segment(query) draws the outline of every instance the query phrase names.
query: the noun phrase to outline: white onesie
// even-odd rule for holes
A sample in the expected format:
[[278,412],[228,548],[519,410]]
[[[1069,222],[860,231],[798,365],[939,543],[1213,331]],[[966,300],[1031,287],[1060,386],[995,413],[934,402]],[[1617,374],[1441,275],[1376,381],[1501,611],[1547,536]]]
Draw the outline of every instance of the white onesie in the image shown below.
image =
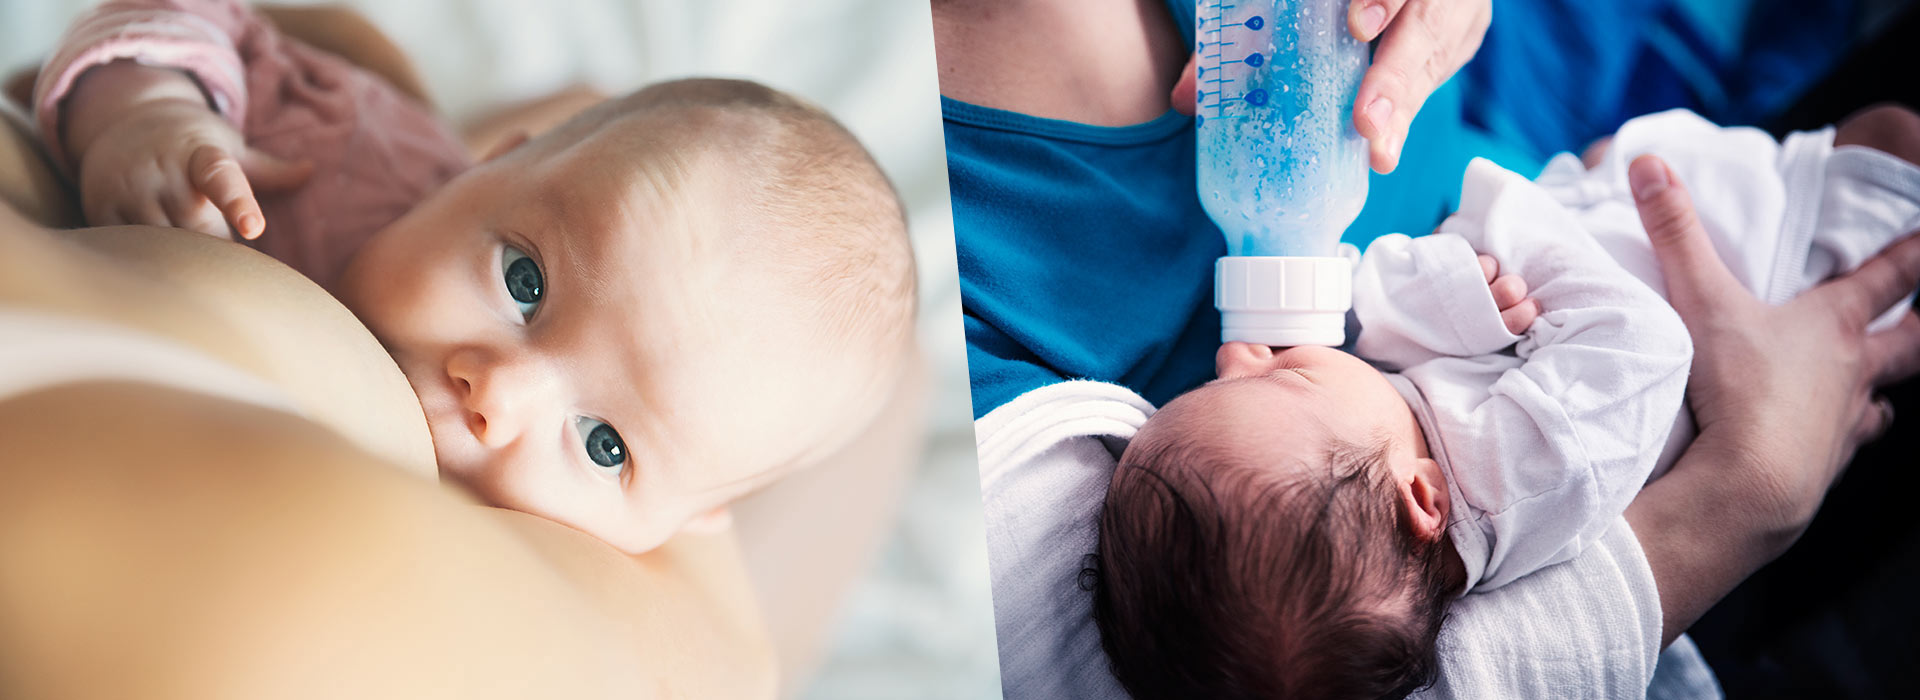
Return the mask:
[[[1374,241],[1356,268],[1353,308],[1360,326],[1353,351],[1382,368],[1413,409],[1449,482],[1452,507],[1448,531],[1466,566],[1470,590],[1489,590],[1573,557],[1604,534],[1649,479],[1666,469],[1693,434],[1683,399],[1692,350],[1686,329],[1671,306],[1627,183],[1627,163],[1650,152],[1664,159],[1692,194],[1697,213],[1733,274],[1760,298],[1776,305],[1859,263],[1920,225],[1920,168],[1870,148],[1832,146],[1833,129],[1790,135],[1783,144],[1752,128],[1719,128],[1686,111],[1673,111],[1631,120],[1618,131],[1604,162],[1589,171],[1569,153],[1553,159],[1535,183],[1481,159],[1470,164],[1464,177],[1460,210],[1429,237],[1390,235]],[[1519,274],[1544,311],[1520,337],[1506,332],[1475,257],[1477,252],[1496,257],[1503,273]],[[1897,320],[1911,299],[1880,318],[1881,325]]]

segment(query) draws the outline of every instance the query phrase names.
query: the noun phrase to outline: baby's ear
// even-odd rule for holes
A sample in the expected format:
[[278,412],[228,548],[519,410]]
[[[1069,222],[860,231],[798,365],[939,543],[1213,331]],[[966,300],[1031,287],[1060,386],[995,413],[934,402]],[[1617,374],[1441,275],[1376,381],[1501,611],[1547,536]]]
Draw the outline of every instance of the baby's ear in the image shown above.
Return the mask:
[[714,534],[724,532],[730,529],[732,520],[729,507],[718,507],[687,522],[681,529],[685,532],[699,534]]
[[516,130],[503,138],[489,149],[488,153],[481,160],[487,162],[502,156],[528,141],[530,137],[530,133],[524,130]]
[[1415,534],[1423,540],[1439,540],[1444,536],[1450,504],[1447,487],[1437,462],[1429,458],[1418,458],[1409,480],[1400,484],[1399,492],[1410,518],[1410,524]]

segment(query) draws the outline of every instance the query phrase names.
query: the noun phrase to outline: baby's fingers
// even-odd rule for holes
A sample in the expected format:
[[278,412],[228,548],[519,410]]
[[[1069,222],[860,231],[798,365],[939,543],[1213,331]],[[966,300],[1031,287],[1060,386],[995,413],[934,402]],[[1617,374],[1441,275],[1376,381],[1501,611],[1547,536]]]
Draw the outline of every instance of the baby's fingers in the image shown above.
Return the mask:
[[1496,259],[1489,255],[1481,254],[1478,259],[1483,275],[1484,281],[1490,284],[1496,279],[1498,271],[1498,264]]
[[197,191],[175,192],[161,201],[165,211],[174,226],[199,232],[225,239],[232,239],[233,233],[217,208]]
[[174,227],[173,223],[158,200],[153,198],[145,198],[135,201],[124,203],[118,208],[118,223],[130,225],[145,225],[167,227]]
[[1505,275],[1495,279],[1490,283],[1489,288],[1497,307],[1502,310],[1511,308],[1526,298],[1528,290],[1524,281],[1516,275]]
[[313,173],[313,164],[308,161],[293,161],[285,160],[250,147],[240,158],[242,169],[255,191],[267,193],[285,192],[303,186]]
[[1510,334],[1519,335],[1524,333],[1539,316],[1541,312],[1541,308],[1537,300],[1530,298],[1526,298],[1519,303],[1502,310],[1500,314],[1504,325]]
[[83,196],[82,212],[85,221],[88,225],[100,227],[124,225],[126,223],[121,216],[116,205],[112,202]]
[[223,215],[227,223],[243,238],[251,240],[258,237],[264,229],[264,219],[240,164],[223,149],[209,145],[203,145],[194,151],[189,158],[188,168],[194,187],[204,194]]

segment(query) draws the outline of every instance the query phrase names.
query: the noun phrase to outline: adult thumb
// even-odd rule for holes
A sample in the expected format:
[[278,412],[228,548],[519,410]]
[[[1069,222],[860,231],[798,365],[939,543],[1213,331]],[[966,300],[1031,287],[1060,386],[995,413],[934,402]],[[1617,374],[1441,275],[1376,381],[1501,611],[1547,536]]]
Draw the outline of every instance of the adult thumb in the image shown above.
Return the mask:
[[310,161],[291,161],[249,147],[240,160],[241,168],[253,190],[257,192],[284,192],[304,185],[315,168]]
[[1708,312],[1745,290],[1717,254],[1711,240],[1696,214],[1688,192],[1662,160],[1652,155],[1642,155],[1630,163],[1628,179],[1639,214],[1666,282],[1669,300],[1685,320]]

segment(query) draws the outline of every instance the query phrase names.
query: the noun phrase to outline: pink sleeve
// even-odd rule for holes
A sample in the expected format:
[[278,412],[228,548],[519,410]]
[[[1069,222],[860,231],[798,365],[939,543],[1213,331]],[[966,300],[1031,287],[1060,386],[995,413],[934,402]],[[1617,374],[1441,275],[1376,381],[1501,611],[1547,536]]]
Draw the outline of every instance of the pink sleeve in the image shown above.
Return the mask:
[[212,108],[240,129],[245,126],[247,114],[245,68],[238,47],[250,32],[258,31],[265,24],[236,0],[111,0],[83,14],[61,39],[55,52],[42,67],[33,98],[37,125],[56,161],[70,167],[62,150],[60,107],[78,78],[88,69],[120,59],[131,59],[145,65],[180,69],[195,78],[210,100]]

